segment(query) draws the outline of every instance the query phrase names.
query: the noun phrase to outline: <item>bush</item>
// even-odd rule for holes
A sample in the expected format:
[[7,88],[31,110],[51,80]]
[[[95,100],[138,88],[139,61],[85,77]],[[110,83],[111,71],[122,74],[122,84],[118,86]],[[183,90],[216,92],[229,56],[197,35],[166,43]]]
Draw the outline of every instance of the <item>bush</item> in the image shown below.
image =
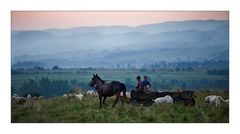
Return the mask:
[[53,65],[52,70],[58,70],[61,69],[57,66],[54,66]]
[[51,80],[48,78],[42,78],[38,81],[36,81],[31,79],[27,81],[24,81],[19,90],[20,95],[24,96],[28,94],[30,94],[36,96],[42,95],[46,97],[58,96],[63,94],[69,91],[70,87],[71,88],[68,81],[66,80]]
[[19,90],[19,94],[22,96],[26,96],[28,94],[40,94],[39,87],[39,85],[35,80],[31,79],[30,80],[23,82],[23,83],[20,88]]

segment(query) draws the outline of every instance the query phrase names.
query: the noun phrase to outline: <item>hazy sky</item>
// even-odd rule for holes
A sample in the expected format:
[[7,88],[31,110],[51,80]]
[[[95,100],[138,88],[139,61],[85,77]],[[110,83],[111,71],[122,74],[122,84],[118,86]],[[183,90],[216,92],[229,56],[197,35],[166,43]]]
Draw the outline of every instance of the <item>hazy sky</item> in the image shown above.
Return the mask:
[[210,12],[206,11],[202,12],[190,11],[182,12],[178,11],[170,12],[163,11],[133,12],[99,12],[95,11],[89,12],[83,11],[75,12],[63,12],[57,11],[53,12],[19,11],[12,11],[11,15],[12,19],[12,30],[40,30],[52,28],[67,28],[85,26],[93,26],[106,25],[108,26],[115,25],[136,26],[146,24],[163,22],[167,21],[190,20],[202,20],[211,19],[224,20],[228,20],[229,16],[228,11],[212,11]]

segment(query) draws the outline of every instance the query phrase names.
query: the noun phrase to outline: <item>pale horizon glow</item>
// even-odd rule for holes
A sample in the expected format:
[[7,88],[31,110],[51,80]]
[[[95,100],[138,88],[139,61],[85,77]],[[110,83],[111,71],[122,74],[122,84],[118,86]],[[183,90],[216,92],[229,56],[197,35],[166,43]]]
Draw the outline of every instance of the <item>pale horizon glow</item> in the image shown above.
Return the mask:
[[72,11],[67,12],[59,11],[48,11],[50,12],[42,11],[11,11],[11,23],[12,31],[23,30],[34,30],[57,29],[63,29],[76,27],[89,26],[129,26],[133,27],[141,25],[166,22],[169,21],[200,20],[207,20],[211,19],[218,20],[229,20],[229,11],[138,11],[133,12],[129,11],[76,11],[72,12]]

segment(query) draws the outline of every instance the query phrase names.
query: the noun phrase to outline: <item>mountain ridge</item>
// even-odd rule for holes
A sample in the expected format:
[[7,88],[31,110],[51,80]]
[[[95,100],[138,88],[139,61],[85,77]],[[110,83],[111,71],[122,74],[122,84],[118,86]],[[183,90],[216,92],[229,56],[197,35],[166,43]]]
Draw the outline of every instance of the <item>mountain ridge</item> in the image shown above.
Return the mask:
[[[134,27],[120,26],[102,26],[97,28],[81,27],[79,32],[79,28],[75,28],[64,30],[55,30],[57,29],[38,31],[39,30],[23,31],[12,31],[12,63],[28,61],[53,61],[50,59],[63,59],[69,61],[76,62],[79,66],[82,63],[91,66],[91,61],[96,63],[108,61],[112,64],[132,62],[138,61],[142,59],[150,61],[151,59],[158,60],[174,61],[176,59],[189,59],[186,57],[192,57],[192,59],[206,59],[220,57],[224,59],[228,59],[229,43],[229,25],[227,20],[192,20],[190,21],[179,21],[151,24]],[[119,53],[122,57],[118,57],[118,52],[123,52]],[[114,56],[115,61],[110,59]],[[138,54],[136,55],[132,55],[133,52]],[[164,50],[162,51],[154,51],[156,50]],[[147,50],[147,54],[143,53]]]

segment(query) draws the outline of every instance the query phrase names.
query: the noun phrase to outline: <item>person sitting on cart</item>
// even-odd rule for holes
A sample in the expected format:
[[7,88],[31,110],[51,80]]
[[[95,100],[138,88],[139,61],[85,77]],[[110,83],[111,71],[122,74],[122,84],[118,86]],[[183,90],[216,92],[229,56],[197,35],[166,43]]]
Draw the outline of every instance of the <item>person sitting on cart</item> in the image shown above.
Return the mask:
[[148,89],[152,86],[151,85],[147,79],[147,76],[144,76],[144,79],[141,83],[141,87],[145,93],[149,91]]
[[141,89],[143,89],[141,85],[141,77],[139,76],[136,77],[137,81],[137,85],[136,83],[135,89],[131,90],[130,96],[131,94],[131,99],[133,99],[133,94],[135,94],[137,92],[143,92],[143,90]]
[[137,79],[137,83],[135,87],[136,91],[141,91],[142,89],[141,83],[141,79],[140,76],[137,76],[136,79]]

